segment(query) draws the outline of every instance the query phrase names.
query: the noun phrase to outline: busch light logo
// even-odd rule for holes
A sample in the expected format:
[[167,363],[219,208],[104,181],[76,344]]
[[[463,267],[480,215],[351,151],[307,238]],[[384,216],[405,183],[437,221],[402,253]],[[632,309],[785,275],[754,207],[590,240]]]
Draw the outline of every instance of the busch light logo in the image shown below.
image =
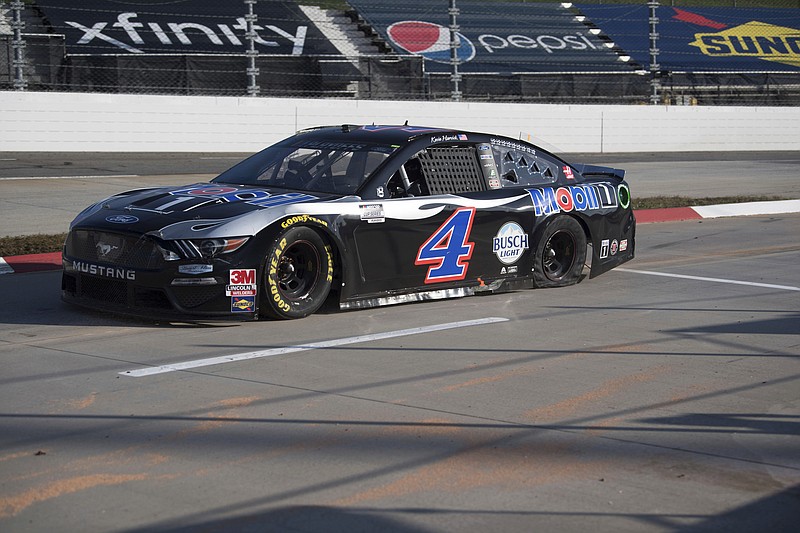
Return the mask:
[[109,216],[104,219],[108,222],[122,224],[129,224],[134,223],[139,221],[138,217],[131,215],[112,215],[114,216]]
[[[433,23],[418,21],[403,21],[392,24],[386,30],[392,42],[400,48],[414,55],[418,55],[433,61],[443,63],[451,63],[450,30],[446,27]],[[457,33],[458,45],[456,49],[456,58],[461,63],[469,61],[475,57],[476,51],[475,47],[470,40],[460,33]]]
[[500,228],[497,234],[492,240],[492,250],[500,261],[504,264],[508,265],[514,263],[520,258],[522,254],[529,246],[528,236],[520,225],[514,222],[508,222]]

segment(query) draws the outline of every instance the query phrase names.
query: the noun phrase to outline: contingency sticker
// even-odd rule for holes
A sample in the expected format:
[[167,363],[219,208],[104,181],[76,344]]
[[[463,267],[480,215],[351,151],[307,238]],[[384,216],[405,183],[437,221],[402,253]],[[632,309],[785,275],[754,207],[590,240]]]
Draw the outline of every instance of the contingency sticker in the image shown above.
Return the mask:
[[245,297],[231,297],[231,312],[237,313],[240,312],[254,312],[255,308],[255,296],[249,296]]
[[231,269],[229,277],[229,283],[226,287],[226,295],[233,297],[252,297],[257,294],[256,273],[256,269]]
[[359,205],[360,211],[360,216],[361,220],[365,220],[369,223],[380,223],[385,221],[385,212],[382,204],[363,204]]

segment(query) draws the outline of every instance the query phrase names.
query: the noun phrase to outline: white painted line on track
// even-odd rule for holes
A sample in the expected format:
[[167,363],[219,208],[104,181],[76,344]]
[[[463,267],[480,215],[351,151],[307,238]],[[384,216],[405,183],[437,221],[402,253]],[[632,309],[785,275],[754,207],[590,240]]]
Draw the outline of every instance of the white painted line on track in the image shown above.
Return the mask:
[[273,356],[296,352],[327,348],[399,337],[474,326],[508,321],[510,319],[499,317],[486,317],[486,318],[426,326],[366,335],[335,339],[302,345],[289,346],[197,360],[126,371],[118,373],[121,375],[133,377],[140,377],[226,363]]
[[3,259],[5,258],[0,257],[0,274],[5,274],[14,273],[14,271],[12,267]]
[[91,175],[69,176],[51,176],[29,177],[0,177],[0,181],[9,180],[56,180],[79,179],[115,178],[121,178],[140,177],[140,175],[134,174],[123,174],[121,175]]
[[714,218],[736,216],[742,216],[763,215],[793,213],[800,212],[800,200],[783,200],[779,201],[772,201],[752,202],[736,204],[723,204],[708,206],[693,206],[692,209],[704,218]]
[[622,268],[615,268],[616,271],[635,273],[656,276],[676,278],[710,282],[732,284],[791,291],[800,291],[800,287],[743,281],[715,278],[694,276],[650,271]]

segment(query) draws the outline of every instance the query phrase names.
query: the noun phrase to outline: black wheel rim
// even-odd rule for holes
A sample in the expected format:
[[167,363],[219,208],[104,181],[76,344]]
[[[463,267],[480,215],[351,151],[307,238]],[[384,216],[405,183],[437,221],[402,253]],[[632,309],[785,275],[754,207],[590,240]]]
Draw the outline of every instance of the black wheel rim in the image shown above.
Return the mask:
[[572,270],[576,256],[576,239],[571,232],[561,230],[554,233],[548,240],[545,246],[543,256],[543,269],[546,276],[551,280],[555,281],[562,278]]
[[296,241],[281,256],[277,269],[278,285],[283,296],[288,299],[298,300],[307,297],[313,290],[316,285],[320,266],[320,257],[318,251],[314,245],[307,241]]

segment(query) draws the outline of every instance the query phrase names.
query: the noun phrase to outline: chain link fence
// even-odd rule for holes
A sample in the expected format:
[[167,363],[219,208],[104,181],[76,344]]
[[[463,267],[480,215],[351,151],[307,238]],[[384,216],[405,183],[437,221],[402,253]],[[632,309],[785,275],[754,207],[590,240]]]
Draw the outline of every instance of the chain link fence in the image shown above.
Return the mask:
[[[292,4],[267,0],[226,1],[226,18],[200,10],[192,13],[191,23],[181,9],[187,2],[170,2],[170,12],[155,7],[164,2],[127,2],[138,6],[134,13],[118,2],[76,2],[4,0],[0,3],[0,90],[67,91],[117,93],[413,100],[452,100],[454,75],[423,54],[402,53],[353,6],[339,1],[297,5],[297,10],[282,11],[280,17],[248,19],[248,5]],[[755,105],[768,106],[800,105],[800,45],[789,36],[786,68],[757,70],[686,70],[654,68],[647,61],[614,71],[589,71],[568,61],[540,70],[515,71],[514,64],[501,72],[458,72],[458,98],[465,101],[591,104]],[[793,9],[800,12],[800,0],[758,1],[729,0],[724,6]],[[690,8],[712,4],[719,10],[721,2],[663,0],[660,5]],[[580,5],[560,4],[578,20],[581,5],[614,6],[619,3],[588,0]],[[449,2],[441,0],[424,8],[447,17]],[[621,56],[628,53],[602,34],[598,35],[611,51]],[[637,38],[650,39],[652,31],[646,24],[631,31]],[[697,30],[709,35],[725,34],[711,23]],[[520,46],[536,46],[535,41],[512,35]],[[304,27],[301,53],[297,53],[300,31]],[[646,2],[629,0],[625,5],[644,6]],[[521,2],[534,11],[537,2]],[[166,42],[176,51],[164,52]],[[670,38],[660,34],[658,43]],[[799,35],[800,28],[788,28]]]

